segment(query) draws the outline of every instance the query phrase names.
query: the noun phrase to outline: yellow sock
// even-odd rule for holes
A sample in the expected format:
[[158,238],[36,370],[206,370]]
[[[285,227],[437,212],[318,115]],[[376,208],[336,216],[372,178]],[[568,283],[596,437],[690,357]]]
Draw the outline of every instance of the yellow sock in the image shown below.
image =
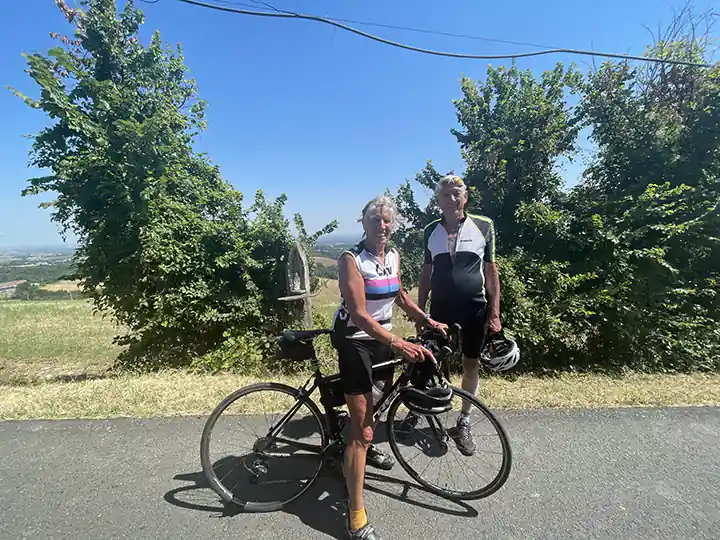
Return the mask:
[[363,508],[360,510],[349,510],[350,516],[350,529],[355,532],[365,526],[368,522],[365,509]]

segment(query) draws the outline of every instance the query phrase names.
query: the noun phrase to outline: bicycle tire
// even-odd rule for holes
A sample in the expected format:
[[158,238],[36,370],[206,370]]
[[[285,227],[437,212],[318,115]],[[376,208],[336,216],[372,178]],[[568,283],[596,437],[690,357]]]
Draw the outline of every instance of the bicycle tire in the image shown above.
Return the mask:
[[501,488],[508,479],[512,466],[512,452],[508,436],[503,426],[495,416],[478,398],[461,388],[450,386],[454,394],[459,395],[468,400],[476,407],[481,410],[494,427],[501,441],[503,456],[502,464],[498,473],[492,481],[481,489],[459,495],[440,488],[426,481],[408,463],[400,453],[393,427],[395,423],[395,417],[402,402],[402,398],[398,395],[388,409],[387,420],[387,430],[388,440],[392,451],[401,467],[416,481],[427,490],[441,497],[452,500],[477,500],[490,496]]
[[[323,466],[322,455],[319,453],[319,463],[312,477],[299,492],[287,500],[261,503],[239,500],[223,486],[215,473],[210,456],[210,437],[212,430],[221,414],[234,402],[238,399],[252,393],[266,391],[275,391],[285,393],[296,398],[299,389],[279,383],[266,382],[246,386],[233,392],[217,405],[207,420],[202,433],[200,447],[200,454],[203,473],[211,488],[218,495],[227,503],[236,505],[246,512],[271,512],[279,510],[291,503],[305,493],[311,486],[318,476]],[[304,402],[317,422],[320,431],[322,448],[327,448],[329,436],[325,422],[318,406],[312,399],[308,398]]]

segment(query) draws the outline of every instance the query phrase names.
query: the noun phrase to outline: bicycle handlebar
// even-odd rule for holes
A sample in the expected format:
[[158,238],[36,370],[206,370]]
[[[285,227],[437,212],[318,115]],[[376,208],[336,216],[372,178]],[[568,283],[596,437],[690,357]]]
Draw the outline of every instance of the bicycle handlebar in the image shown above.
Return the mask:
[[427,329],[418,336],[414,336],[406,338],[407,341],[421,345],[429,349],[433,354],[438,362],[442,361],[446,357],[455,353],[460,348],[460,333],[461,327],[456,323],[449,326],[447,330],[447,338],[438,330],[434,329]]
[[412,336],[405,339],[408,341],[424,345],[433,345],[437,347],[448,347],[453,353],[459,348],[460,334],[461,326],[456,323],[449,326],[447,332],[448,336],[446,337],[438,330],[430,328],[425,330],[418,336]]

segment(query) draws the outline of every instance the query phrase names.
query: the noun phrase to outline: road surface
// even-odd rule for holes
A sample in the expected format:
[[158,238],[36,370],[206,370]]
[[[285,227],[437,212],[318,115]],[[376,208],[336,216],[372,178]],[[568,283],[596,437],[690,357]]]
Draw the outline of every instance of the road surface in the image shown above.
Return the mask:
[[[368,480],[367,509],[386,539],[450,539],[454,540],[503,539],[720,539],[720,408],[695,408],[594,410],[504,411],[498,413],[512,440],[515,461],[510,479],[499,492],[487,499],[464,505],[447,501],[418,489],[399,467]],[[229,515],[201,479],[198,449],[204,418],[138,420],[0,422],[0,539],[19,539],[237,539],[273,540],[342,537],[344,507],[340,504],[344,493],[333,479],[322,479],[291,508],[271,514]]]

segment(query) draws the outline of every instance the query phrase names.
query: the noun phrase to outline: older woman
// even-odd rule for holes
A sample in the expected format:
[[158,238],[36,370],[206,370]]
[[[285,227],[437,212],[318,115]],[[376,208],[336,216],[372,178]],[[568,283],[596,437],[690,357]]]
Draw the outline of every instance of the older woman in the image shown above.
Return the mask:
[[[341,255],[338,264],[338,274],[341,302],[333,321],[333,341],[338,351],[340,373],[350,417],[350,435],[345,454],[345,472],[349,497],[349,532],[352,539],[377,540],[381,537],[368,522],[363,501],[364,472],[366,463],[384,469],[393,467],[392,457],[371,445],[374,435],[372,426],[373,406],[373,386],[372,365],[388,360],[395,353],[412,362],[434,359],[428,350],[392,334],[391,320],[395,303],[416,322],[445,331],[446,326],[433,320],[414,303],[402,287],[400,277],[400,256],[396,250],[388,247],[388,242],[397,217],[397,209],[392,199],[386,196],[378,196],[364,207],[361,221],[365,232],[361,242]],[[385,378],[393,376],[391,372],[384,374]]]

